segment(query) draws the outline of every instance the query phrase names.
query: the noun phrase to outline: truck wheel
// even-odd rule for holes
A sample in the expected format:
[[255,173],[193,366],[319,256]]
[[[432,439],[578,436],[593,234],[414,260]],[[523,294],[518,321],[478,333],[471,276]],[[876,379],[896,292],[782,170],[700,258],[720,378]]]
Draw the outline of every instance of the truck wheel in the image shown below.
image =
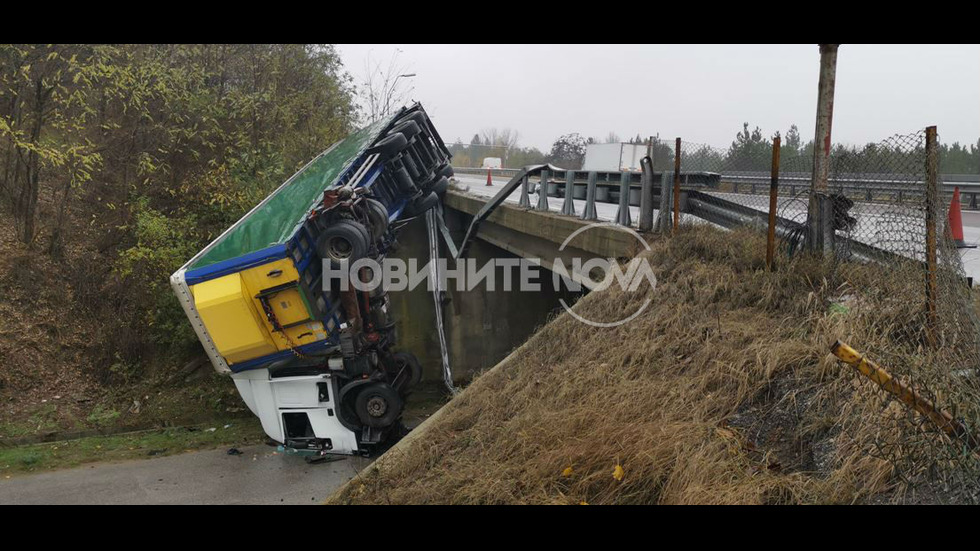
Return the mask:
[[343,260],[351,263],[366,256],[368,251],[367,230],[360,223],[350,220],[340,220],[325,229],[317,239],[317,251],[322,258],[330,260],[332,265],[337,268]]
[[384,428],[392,425],[401,415],[404,403],[402,399],[392,387],[385,383],[376,382],[364,386],[355,399],[354,410],[362,424],[375,428]]
[[399,133],[403,134],[406,139],[410,140],[421,132],[419,125],[415,121],[409,120],[399,124],[393,128],[389,134]]
[[409,352],[402,352],[392,354],[392,359],[394,364],[392,372],[396,376],[405,369],[406,373],[401,377],[406,382],[400,385],[399,391],[407,390],[413,387],[421,381],[423,373],[421,364],[415,355]]
[[406,168],[403,167],[393,170],[393,176],[398,188],[402,193],[410,195],[415,193],[417,189],[413,180]]
[[443,196],[448,189],[449,185],[448,179],[444,176],[442,176],[431,186],[430,191],[436,193],[439,197]]
[[444,177],[448,179],[454,177],[454,171],[451,165],[447,162],[442,165],[436,172],[436,177]]
[[408,146],[408,140],[403,134],[397,133],[391,133],[368,150],[369,153],[379,153],[385,159],[389,159],[404,149]]
[[388,229],[389,221],[387,208],[380,202],[374,199],[367,198],[366,201],[366,208],[371,227],[371,236],[374,241],[380,240]]
[[407,206],[404,212],[410,217],[421,215],[439,203],[439,196],[432,192],[430,192],[426,195],[420,196]]
[[399,124],[411,121],[416,123],[421,129],[424,124],[425,116],[422,112],[416,111],[401,118]]

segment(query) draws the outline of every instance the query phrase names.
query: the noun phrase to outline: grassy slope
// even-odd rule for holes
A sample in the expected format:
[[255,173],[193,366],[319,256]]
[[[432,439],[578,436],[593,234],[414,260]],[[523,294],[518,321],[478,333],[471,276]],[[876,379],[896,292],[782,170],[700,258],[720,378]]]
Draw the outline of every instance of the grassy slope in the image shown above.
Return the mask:
[[[798,262],[769,274],[763,269],[764,243],[758,235],[747,231],[732,235],[701,227],[685,229],[667,242],[655,243],[651,259],[660,283],[649,308],[633,322],[612,329],[596,329],[563,315],[542,329],[508,362],[480,377],[418,434],[380,458],[376,466],[332,497],[332,503],[842,503],[878,500],[911,501],[960,500],[955,492],[940,497],[922,489],[923,453],[944,444],[934,431],[918,423],[872,385],[837,363],[827,350],[835,338],[875,350],[893,349],[894,320],[908,319],[916,306],[900,294],[883,293],[875,301],[854,299],[869,276],[860,267],[849,271],[852,282],[834,281],[825,267]],[[649,296],[649,290],[627,293],[615,288],[585,297],[575,308],[592,319],[617,319],[634,310]],[[896,441],[923,443],[890,451],[887,445]],[[889,357],[896,360],[924,361],[914,353]],[[848,308],[828,308],[843,300]]]

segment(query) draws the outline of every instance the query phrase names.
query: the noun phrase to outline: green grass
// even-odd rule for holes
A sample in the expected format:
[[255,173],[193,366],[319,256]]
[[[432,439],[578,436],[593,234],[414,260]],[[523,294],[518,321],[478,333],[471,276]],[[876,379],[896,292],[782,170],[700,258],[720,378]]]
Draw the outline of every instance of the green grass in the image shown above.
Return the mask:
[[7,448],[0,448],[0,478],[8,478],[18,475],[75,467],[85,463],[115,461],[165,456],[190,451],[228,446],[239,447],[265,442],[265,437],[257,418],[234,418],[222,424],[218,422],[192,427],[172,428],[111,436],[100,436]]

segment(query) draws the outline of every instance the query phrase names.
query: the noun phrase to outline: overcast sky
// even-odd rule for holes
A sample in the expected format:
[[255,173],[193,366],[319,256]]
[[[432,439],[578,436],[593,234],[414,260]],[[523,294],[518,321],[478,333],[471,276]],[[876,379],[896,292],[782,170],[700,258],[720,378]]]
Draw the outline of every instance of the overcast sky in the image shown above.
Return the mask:
[[[555,138],[570,131],[603,139],[611,131],[625,140],[640,133],[726,147],[744,122],[761,127],[767,137],[796,123],[805,142],[813,138],[819,57],[817,45],[801,45],[363,45],[337,45],[345,66],[358,83],[363,82],[367,57],[386,66],[395,50],[404,72],[413,73],[411,98],[422,102],[445,141],[470,141],[473,134],[490,127],[510,128],[520,133],[520,145],[533,145],[547,152]],[[857,145],[936,124],[944,142],[975,143],[980,135],[980,45],[859,45],[843,44],[839,50],[833,128],[833,141]]]

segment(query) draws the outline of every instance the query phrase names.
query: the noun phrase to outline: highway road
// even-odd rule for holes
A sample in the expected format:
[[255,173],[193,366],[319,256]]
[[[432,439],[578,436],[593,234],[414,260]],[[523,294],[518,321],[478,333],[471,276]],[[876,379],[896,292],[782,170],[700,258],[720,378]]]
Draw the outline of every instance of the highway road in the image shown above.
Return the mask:
[[0,504],[318,504],[372,461],[361,457],[344,457],[338,461],[308,464],[300,456],[279,454],[274,447],[258,445],[241,449],[242,455],[228,455],[226,449],[210,450],[157,458],[91,465],[65,470],[0,480]]

